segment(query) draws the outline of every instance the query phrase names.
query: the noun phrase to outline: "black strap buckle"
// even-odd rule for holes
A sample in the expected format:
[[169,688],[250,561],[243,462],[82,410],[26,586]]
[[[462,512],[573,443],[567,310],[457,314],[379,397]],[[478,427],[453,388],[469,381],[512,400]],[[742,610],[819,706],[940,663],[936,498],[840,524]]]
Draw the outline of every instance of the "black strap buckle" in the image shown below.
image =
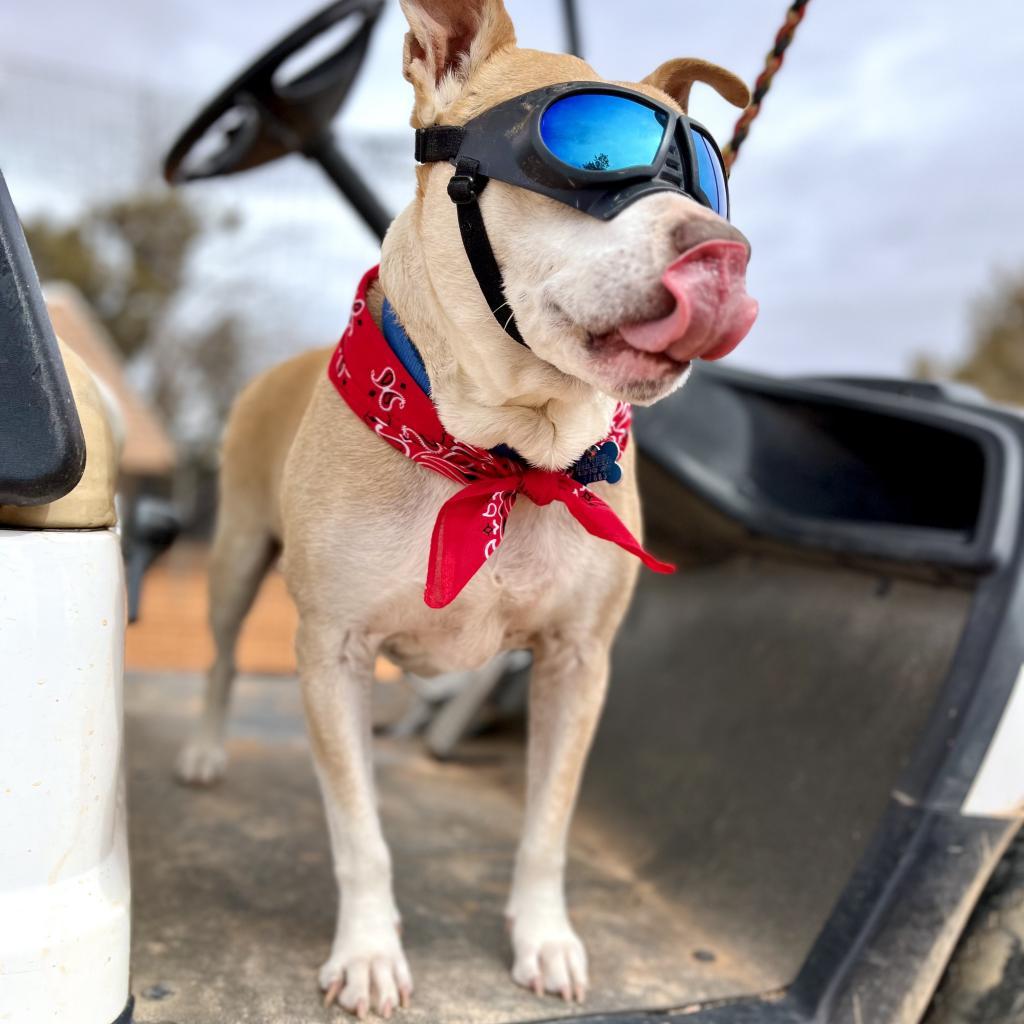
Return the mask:
[[479,164],[477,160],[465,159],[459,161],[456,167],[456,172],[449,181],[447,188],[448,195],[456,205],[463,205],[476,202],[487,183],[489,179],[479,173]]
[[474,202],[478,199],[479,194],[476,175],[462,174],[457,173],[448,181],[447,190],[450,199],[457,205],[462,205]]

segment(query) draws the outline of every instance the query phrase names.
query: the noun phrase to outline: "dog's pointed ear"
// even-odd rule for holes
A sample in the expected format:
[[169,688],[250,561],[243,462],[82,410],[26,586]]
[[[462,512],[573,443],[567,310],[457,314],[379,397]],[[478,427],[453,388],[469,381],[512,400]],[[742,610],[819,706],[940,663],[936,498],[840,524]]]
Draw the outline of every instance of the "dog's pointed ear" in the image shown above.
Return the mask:
[[675,58],[662,64],[653,72],[643,79],[643,83],[656,87],[678,102],[685,112],[688,108],[690,92],[694,82],[701,82],[709,85],[731,104],[744,109],[750,103],[750,92],[744,81],[726,69],[708,61],[695,58]]
[[403,74],[416,90],[412,125],[420,127],[434,123],[439,113],[459,96],[474,71],[496,51],[515,44],[515,31],[502,0],[401,0],[401,6],[409,25],[404,44]]

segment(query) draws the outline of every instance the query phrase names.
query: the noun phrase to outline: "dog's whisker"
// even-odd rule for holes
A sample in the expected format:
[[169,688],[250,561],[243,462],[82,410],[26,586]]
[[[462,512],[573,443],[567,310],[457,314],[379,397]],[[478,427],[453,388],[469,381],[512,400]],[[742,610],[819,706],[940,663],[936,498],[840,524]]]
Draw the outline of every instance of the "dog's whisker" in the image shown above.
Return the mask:
[[510,315],[503,325],[503,329],[507,330],[509,325],[514,320],[515,314],[511,308],[510,304],[507,300],[491,311],[497,319],[497,313],[507,306],[510,308]]

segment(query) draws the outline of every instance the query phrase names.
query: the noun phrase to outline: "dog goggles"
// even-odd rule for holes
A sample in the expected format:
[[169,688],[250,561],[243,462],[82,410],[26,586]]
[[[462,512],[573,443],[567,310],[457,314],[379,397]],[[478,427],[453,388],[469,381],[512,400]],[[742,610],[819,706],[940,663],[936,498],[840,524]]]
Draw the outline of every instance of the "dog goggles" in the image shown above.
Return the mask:
[[537,89],[496,105],[461,126],[433,126],[416,130],[415,156],[419,163],[451,161],[457,170],[448,183],[448,194],[458,208],[461,234],[473,271],[496,319],[515,340],[525,345],[505,296],[500,272],[486,233],[477,198],[491,178],[544,195],[604,221],[613,218],[635,200],[658,191],[673,191],[686,195],[726,219],[729,215],[729,197],[722,155],[709,132],[692,119],[642,93],[621,87],[587,82],[569,82]]
[[[668,190],[684,193],[726,219],[729,214],[729,198],[722,156],[709,132],[687,116],[639,92],[621,87],[583,82],[570,82],[535,90],[490,108],[463,126],[433,126],[416,132],[416,159],[421,162],[449,161],[473,167],[470,172],[543,194],[601,219],[610,219],[636,199],[653,191]],[[467,187],[458,181],[453,190],[462,191]]]

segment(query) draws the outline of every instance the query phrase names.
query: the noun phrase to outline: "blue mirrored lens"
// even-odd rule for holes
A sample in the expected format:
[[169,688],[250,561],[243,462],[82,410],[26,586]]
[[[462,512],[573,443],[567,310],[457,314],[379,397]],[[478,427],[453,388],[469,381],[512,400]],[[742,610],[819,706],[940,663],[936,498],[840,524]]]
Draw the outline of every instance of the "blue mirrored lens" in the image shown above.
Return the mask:
[[627,97],[595,93],[570,94],[552,103],[543,114],[540,125],[541,138],[550,151],[565,163],[581,169],[612,171],[653,163],[664,136],[666,115]]
[[697,159],[697,183],[710,202],[712,209],[722,217],[727,218],[729,213],[728,204],[728,197],[725,180],[724,169],[714,148],[710,142],[701,132],[697,131],[691,126],[690,130],[694,145]]

